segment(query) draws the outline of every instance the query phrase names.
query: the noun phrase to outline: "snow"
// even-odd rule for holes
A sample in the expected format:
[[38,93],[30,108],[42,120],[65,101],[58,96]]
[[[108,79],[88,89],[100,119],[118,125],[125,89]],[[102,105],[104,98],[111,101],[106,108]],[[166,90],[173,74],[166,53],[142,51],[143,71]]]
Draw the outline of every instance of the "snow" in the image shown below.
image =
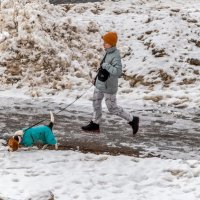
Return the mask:
[[48,200],[52,195],[56,199],[78,199],[82,200],[87,199],[92,199],[118,200],[125,199],[129,200],[133,199],[138,200],[144,199],[153,200],[157,200],[161,198],[164,200],[173,199],[179,200],[183,199],[196,200],[200,198],[200,192],[198,189],[200,182],[200,165],[199,161],[191,160],[186,161],[155,158],[144,159],[125,156],[117,156],[86,154],[82,154],[78,152],[68,151],[46,151],[35,150],[27,151],[23,150],[11,154],[1,151],[0,156],[1,169],[0,172],[1,176],[0,187],[0,197],[4,198],[8,197],[13,200],[24,199],[33,199]]
[[[94,76],[103,52],[101,37],[106,31],[117,31],[119,39],[118,47],[121,52],[122,58],[124,75],[120,78],[118,97],[120,104],[127,108],[132,110],[148,108],[156,109],[161,108],[167,112],[177,108],[182,112],[197,111],[200,104],[199,56],[200,52],[199,29],[200,13],[200,2],[196,0],[158,0],[140,0],[108,1],[96,3],[76,4],[71,4],[55,6],[44,0],[1,0],[0,17],[0,93],[1,105],[7,104],[11,101],[4,102],[3,98],[8,97],[37,100],[51,99],[53,101],[68,104],[85,92],[83,97],[79,100],[78,109],[87,109],[91,107],[91,100],[93,89],[90,75]],[[117,156],[86,154],[70,151],[47,151],[22,149],[18,152],[8,153],[2,145],[0,151],[1,178],[0,183],[0,198],[8,200],[45,199],[74,199],[87,200],[101,199],[110,200],[114,199],[141,200],[180,200],[184,199],[193,200],[200,200],[200,193],[198,189],[200,184],[200,165],[199,160],[176,160],[156,158],[138,158],[123,156]],[[177,128],[183,124],[177,123]]]

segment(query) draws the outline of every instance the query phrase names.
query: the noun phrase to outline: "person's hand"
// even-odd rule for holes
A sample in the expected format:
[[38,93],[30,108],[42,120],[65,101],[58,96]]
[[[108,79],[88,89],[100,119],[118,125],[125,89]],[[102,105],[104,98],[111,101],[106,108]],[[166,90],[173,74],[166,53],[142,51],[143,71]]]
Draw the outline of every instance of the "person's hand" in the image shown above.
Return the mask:
[[106,68],[108,64],[109,63],[104,63],[101,65],[103,69],[107,69]]

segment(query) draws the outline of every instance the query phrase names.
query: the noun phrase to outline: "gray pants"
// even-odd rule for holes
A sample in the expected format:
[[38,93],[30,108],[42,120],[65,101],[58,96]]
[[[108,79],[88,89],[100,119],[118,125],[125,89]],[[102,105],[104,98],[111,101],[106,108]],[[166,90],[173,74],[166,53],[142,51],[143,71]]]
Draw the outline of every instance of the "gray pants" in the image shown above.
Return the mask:
[[105,102],[109,112],[111,114],[119,116],[124,119],[128,121],[128,122],[132,121],[133,117],[132,115],[124,110],[123,109],[123,108],[117,105],[116,94],[107,94],[102,92],[96,88],[95,88],[93,96],[93,117],[92,121],[97,124],[99,124],[101,120],[102,116],[102,101],[105,96]]

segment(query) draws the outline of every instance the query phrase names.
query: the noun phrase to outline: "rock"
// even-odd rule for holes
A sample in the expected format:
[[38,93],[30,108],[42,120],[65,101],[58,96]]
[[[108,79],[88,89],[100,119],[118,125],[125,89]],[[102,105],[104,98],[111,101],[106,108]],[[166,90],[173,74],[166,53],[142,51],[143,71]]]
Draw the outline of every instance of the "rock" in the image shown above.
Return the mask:
[[197,66],[200,66],[200,60],[195,58],[196,59],[192,58],[190,60],[190,57],[187,61],[189,64]]
[[164,97],[160,95],[157,95],[153,96],[144,96],[144,98],[142,99],[147,100],[151,100],[155,102],[158,102],[162,100],[163,98]]

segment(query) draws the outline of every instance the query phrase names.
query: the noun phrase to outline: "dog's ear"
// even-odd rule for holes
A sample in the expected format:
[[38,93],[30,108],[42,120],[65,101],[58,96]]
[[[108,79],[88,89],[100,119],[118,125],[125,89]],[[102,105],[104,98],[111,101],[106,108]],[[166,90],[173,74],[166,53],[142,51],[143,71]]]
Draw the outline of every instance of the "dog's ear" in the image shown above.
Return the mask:
[[18,142],[19,142],[19,138],[18,135],[15,135],[13,138]]

